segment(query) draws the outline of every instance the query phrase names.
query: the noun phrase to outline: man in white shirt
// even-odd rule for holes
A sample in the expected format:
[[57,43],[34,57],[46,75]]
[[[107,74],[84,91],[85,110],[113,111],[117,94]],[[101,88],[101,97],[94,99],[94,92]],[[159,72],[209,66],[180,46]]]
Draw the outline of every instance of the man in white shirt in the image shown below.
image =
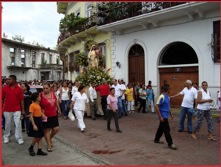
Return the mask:
[[180,120],[179,129],[178,131],[181,132],[185,131],[184,130],[184,125],[186,114],[188,119],[187,125],[188,133],[192,134],[192,117],[194,109],[193,110],[194,104],[194,100],[197,107],[196,98],[197,100],[197,91],[192,85],[192,81],[190,80],[186,80],[185,85],[186,87],[179,93],[173,96],[170,96],[170,98],[172,98],[176,97],[180,95],[184,95],[183,100],[181,106]]
[[74,82],[74,86],[72,88],[72,93],[71,91],[72,97],[76,91],[77,92],[78,92],[79,82],[77,80]]
[[120,119],[123,114],[123,111],[122,98],[123,93],[120,91],[123,91],[123,89],[121,85],[119,84],[118,83],[116,79],[113,80],[113,85],[111,87],[115,88],[115,96],[117,97],[118,101],[118,116]]
[[126,116],[128,116],[127,111],[126,101],[125,97],[126,87],[123,81],[124,80],[119,79],[118,82],[119,83],[121,87],[121,92],[122,96],[121,100],[122,98],[122,114]]
[[96,120],[96,116],[95,116],[97,112],[98,108],[96,98],[97,100],[97,93],[95,87],[96,83],[95,85],[95,82],[92,82],[90,87],[89,88],[89,102],[91,115],[93,120]]

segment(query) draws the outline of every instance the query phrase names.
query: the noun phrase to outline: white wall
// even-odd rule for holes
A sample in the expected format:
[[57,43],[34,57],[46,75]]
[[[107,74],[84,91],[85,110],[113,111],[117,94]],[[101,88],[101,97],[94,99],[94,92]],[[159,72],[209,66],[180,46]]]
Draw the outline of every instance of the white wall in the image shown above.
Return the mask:
[[[150,30],[145,30],[128,34],[120,35],[113,35],[112,40],[112,63],[113,75],[116,79],[123,78],[128,84],[128,53],[130,48],[135,44],[139,44],[143,47],[145,54],[145,82],[147,85],[148,80],[152,80],[153,86],[157,88],[157,85],[159,85],[159,78],[158,67],[160,54],[163,49],[170,43],[179,41],[186,43],[192,47],[196,53],[198,57],[199,66],[199,83],[201,84],[202,81],[206,80],[212,93],[212,96],[216,97],[216,93],[220,88],[220,65],[213,62],[211,58],[211,48],[207,45],[211,40],[211,35],[213,32],[213,21],[219,20],[219,17],[214,18],[187,23],[163,27]],[[120,69],[116,67],[116,61],[118,61],[122,64]]]

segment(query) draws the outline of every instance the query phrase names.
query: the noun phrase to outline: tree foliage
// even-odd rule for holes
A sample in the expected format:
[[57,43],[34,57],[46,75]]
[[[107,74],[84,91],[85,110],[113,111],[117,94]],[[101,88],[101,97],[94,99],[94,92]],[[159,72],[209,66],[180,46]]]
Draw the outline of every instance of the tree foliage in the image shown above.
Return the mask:
[[74,16],[76,15],[73,13],[66,15],[65,17],[60,20],[59,29],[60,32],[62,32],[72,29],[77,30],[80,25],[85,23],[87,20],[87,18],[82,18],[78,16]]
[[25,40],[23,39],[25,38],[20,35],[14,35],[16,36],[12,36],[12,40],[20,42],[24,42]]

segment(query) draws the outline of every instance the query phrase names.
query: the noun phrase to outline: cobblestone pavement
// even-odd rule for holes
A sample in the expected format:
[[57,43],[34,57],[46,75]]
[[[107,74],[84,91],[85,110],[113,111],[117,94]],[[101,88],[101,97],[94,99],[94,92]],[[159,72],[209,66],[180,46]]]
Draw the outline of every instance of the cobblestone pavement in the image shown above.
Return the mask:
[[[81,149],[91,153],[100,159],[108,161],[116,165],[220,165],[220,124],[216,117],[213,118],[214,126],[213,136],[219,140],[217,141],[209,141],[207,138],[207,126],[205,118],[201,130],[197,134],[198,140],[194,140],[187,131],[182,132],[178,132],[179,118],[179,109],[171,109],[175,116],[174,120],[170,120],[170,124],[171,132],[174,144],[177,146],[178,150],[172,150],[168,148],[164,136],[161,139],[165,144],[155,144],[153,141],[159,122],[156,114],[150,113],[145,114],[143,113],[132,113],[119,119],[120,128],[124,133],[119,133],[115,132],[114,119],[111,123],[112,131],[107,131],[106,126],[106,121],[100,116],[95,121],[88,117],[85,118],[86,129],[86,133],[81,133],[77,127],[77,121],[72,122],[69,120],[65,120],[61,117],[59,118],[60,122],[60,130],[57,137],[70,144],[75,144]],[[193,126],[196,120],[193,117]],[[185,129],[186,127],[187,121],[185,121]]]

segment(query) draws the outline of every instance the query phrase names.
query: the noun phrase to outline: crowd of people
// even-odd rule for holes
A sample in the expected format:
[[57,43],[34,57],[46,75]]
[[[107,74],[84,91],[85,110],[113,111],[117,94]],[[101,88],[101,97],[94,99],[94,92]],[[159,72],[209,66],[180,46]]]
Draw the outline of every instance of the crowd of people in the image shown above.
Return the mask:
[[[119,119],[132,113],[137,112],[148,113],[156,113],[159,118],[159,126],[156,133],[154,143],[161,143],[160,138],[164,133],[169,148],[176,149],[171,136],[168,118],[169,114],[173,118],[170,108],[170,99],[183,94],[183,100],[181,106],[179,132],[183,132],[186,114],[188,119],[187,124],[187,129],[193,139],[197,139],[196,134],[200,129],[204,117],[206,117],[208,125],[208,140],[217,141],[212,135],[213,128],[212,115],[210,111],[211,95],[207,89],[208,85],[206,81],[202,82],[202,89],[198,90],[195,88],[190,80],[186,80],[184,89],[175,95],[169,96],[168,92],[170,87],[165,80],[161,89],[161,93],[154,105],[154,93],[151,80],[147,85],[138,83],[134,84],[127,84],[121,79],[113,79],[111,84],[105,82],[101,85],[97,85],[93,81],[88,88],[83,86],[77,81],[74,82],[67,80],[50,83],[49,82],[27,81],[21,81],[18,83],[15,75],[10,75],[2,84],[3,88],[2,95],[3,104],[2,127],[4,131],[3,139],[5,144],[9,142],[12,118],[15,126],[15,138],[20,145],[24,143],[22,131],[27,133],[29,137],[34,137],[28,150],[31,156],[35,156],[34,147],[35,143],[38,143],[38,148],[37,155],[48,155],[42,149],[42,137],[44,137],[47,145],[47,151],[52,152],[53,143],[52,140],[59,130],[59,121],[58,116],[62,115],[64,120],[68,120],[68,113],[72,111],[76,118],[78,127],[83,134],[87,130],[84,121],[85,110],[90,111],[91,120],[96,120],[98,113],[98,107],[100,103],[103,113],[103,117],[107,124],[107,130],[112,132],[111,125],[111,119],[114,117],[116,132],[122,133],[119,123]],[[30,86],[33,85],[41,85],[44,90],[41,92],[30,93]],[[197,120],[196,124],[192,130],[192,119],[196,109]],[[100,101],[97,100],[100,95]]]

